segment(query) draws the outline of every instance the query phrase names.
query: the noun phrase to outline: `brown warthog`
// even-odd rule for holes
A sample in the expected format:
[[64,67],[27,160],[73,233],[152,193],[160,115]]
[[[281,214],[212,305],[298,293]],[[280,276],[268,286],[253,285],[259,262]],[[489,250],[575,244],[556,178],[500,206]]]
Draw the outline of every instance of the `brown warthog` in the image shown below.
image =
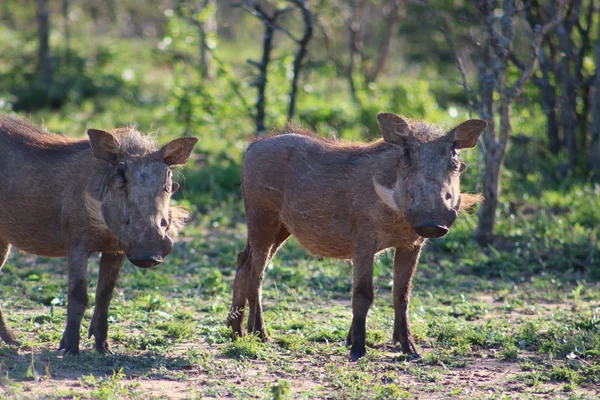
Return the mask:
[[377,116],[384,139],[368,144],[330,141],[291,127],[284,134],[257,140],[248,147],[243,164],[242,185],[248,228],[247,247],[238,256],[232,303],[228,324],[232,328],[234,337],[243,335],[244,309],[249,306],[248,330],[267,340],[261,305],[261,289],[265,266],[290,235],[294,235],[303,247],[315,255],[353,260],[352,324],[347,339],[353,361],[365,355],[365,327],[366,317],[374,296],[372,279],[374,255],[387,248],[395,248],[393,297],[395,310],[393,341],[400,344],[403,352],[418,356],[409,326],[408,307],[412,280],[421,249],[427,239],[444,236],[457,217],[458,211],[479,201],[480,196],[460,193],[459,178],[466,165],[458,158],[458,150],[475,146],[487,122],[480,120],[468,120],[446,134],[440,129],[424,122],[408,121],[394,114],[382,113]]
[[[107,333],[107,316],[114,286],[125,257],[138,267],[147,268],[159,264],[171,252],[174,237],[187,221],[187,213],[182,209],[169,206],[169,201],[178,184],[172,180],[171,166],[187,163],[197,138],[177,138],[158,150],[153,140],[132,128],[123,128],[108,132],[92,129],[88,130],[89,139],[74,140],[51,134],[16,119],[0,116],[0,259],[0,268],[6,260],[11,245],[21,250],[37,255],[68,258],[68,288],[67,323],[59,348],[73,354],[79,352],[80,324],[88,301],[87,288],[87,259],[93,253],[102,251],[94,312],[88,335],[95,335],[95,349],[100,352],[108,352]],[[17,344],[16,338],[6,324],[0,307],[0,336],[6,343]]]

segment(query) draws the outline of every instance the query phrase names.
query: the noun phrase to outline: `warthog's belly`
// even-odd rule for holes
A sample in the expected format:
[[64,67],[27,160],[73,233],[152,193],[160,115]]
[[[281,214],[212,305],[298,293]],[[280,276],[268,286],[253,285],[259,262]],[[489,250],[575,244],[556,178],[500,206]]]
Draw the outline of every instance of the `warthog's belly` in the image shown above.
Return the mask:
[[[425,239],[417,235],[409,224],[400,216],[393,217],[376,223],[354,227],[348,215],[328,213],[314,206],[312,210],[308,209],[300,211],[296,209],[287,208],[282,211],[280,215],[281,220],[289,231],[306,250],[318,256],[342,259],[352,259],[354,249],[353,241],[354,229],[366,229],[365,233],[375,241],[375,252],[379,252],[389,248],[411,248],[422,245]],[[368,225],[376,227],[371,229]]]
[[9,240],[10,244],[21,251],[40,256],[51,257],[65,257],[67,254],[67,246],[63,243],[59,243],[44,241],[39,241],[34,238],[30,238],[26,240],[20,240],[20,238],[13,238],[14,240]]
[[311,237],[301,236],[293,234],[302,246],[311,253],[319,256],[340,259],[352,259],[353,253],[352,241],[337,240],[339,241],[326,240],[318,240],[322,238],[313,236]]
[[25,223],[20,223],[16,222],[12,223],[6,218],[0,222],[0,242],[7,243],[20,250],[31,254],[50,257],[62,257],[67,255],[67,245],[59,233],[58,229],[54,229],[43,224],[39,226]]
[[285,208],[280,215],[281,220],[288,230],[306,250],[318,256],[342,259],[351,259],[353,254],[352,237],[352,231],[347,216],[338,216],[324,212],[322,209],[305,209],[299,210],[295,209]]

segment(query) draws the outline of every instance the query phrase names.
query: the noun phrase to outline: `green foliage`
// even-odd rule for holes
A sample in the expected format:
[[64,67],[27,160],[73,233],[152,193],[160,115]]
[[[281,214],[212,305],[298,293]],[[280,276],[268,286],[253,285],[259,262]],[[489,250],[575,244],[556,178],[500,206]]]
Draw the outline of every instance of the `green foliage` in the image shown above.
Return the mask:
[[239,359],[260,359],[266,357],[266,347],[257,336],[251,335],[247,335],[226,345],[223,349],[223,354],[226,356]]
[[290,393],[290,388],[291,386],[289,381],[285,380],[279,380],[277,384],[274,384],[271,388],[271,394],[273,400],[283,400],[291,398]]

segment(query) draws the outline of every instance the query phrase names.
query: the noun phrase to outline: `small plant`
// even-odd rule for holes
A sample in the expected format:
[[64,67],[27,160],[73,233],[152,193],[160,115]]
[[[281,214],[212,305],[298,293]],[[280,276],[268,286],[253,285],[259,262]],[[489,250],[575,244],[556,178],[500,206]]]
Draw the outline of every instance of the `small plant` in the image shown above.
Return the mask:
[[223,350],[223,354],[229,357],[240,359],[258,359],[266,357],[266,345],[261,342],[259,337],[254,335],[246,335],[226,345]]
[[500,355],[502,359],[506,360],[513,361],[518,359],[518,350],[516,346],[512,345],[508,345],[501,350]]
[[34,358],[34,353],[32,350],[31,354],[31,358],[29,366],[26,372],[26,378],[36,381],[40,379],[40,376],[35,367]]
[[277,383],[271,386],[271,394],[273,400],[283,400],[291,398],[291,385],[289,381],[285,380],[279,380]]

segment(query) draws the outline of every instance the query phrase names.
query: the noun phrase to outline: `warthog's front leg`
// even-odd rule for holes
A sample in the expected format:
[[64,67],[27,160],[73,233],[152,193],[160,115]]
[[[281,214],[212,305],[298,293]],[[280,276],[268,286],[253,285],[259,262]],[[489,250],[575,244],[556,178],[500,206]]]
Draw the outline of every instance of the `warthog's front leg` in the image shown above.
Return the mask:
[[353,315],[352,324],[347,339],[347,345],[351,345],[351,360],[355,361],[364,356],[366,353],[365,343],[366,339],[366,320],[367,314],[374,298],[373,283],[373,266],[375,250],[375,245],[369,241],[359,240],[354,240],[353,269],[353,284],[352,307]]
[[80,332],[80,327],[82,318],[88,303],[87,286],[87,261],[89,254],[88,248],[80,245],[74,245],[69,248],[68,255],[68,270],[67,325],[59,346],[59,350],[65,349],[65,354],[78,354],[79,350]]
[[[21,344],[17,341],[16,337],[12,331],[7,325],[3,313],[1,305],[0,307],[0,337],[6,344],[13,345],[17,345]],[[0,242],[0,268],[1,270],[7,258],[10,251],[10,244],[4,242]]]
[[104,353],[110,353],[109,346],[107,339],[108,323],[108,310],[112,297],[114,288],[125,257],[125,254],[115,254],[103,253],[100,260],[100,267],[97,287],[96,291],[95,308],[89,330],[89,339],[93,334],[95,338],[95,348],[97,352]]
[[396,249],[394,264],[394,280],[393,291],[395,315],[395,319],[393,337],[393,344],[400,343],[402,351],[407,354],[419,357],[410,328],[409,317],[409,304],[412,285],[412,279],[417,266],[421,248],[418,247],[412,250],[400,249]]

